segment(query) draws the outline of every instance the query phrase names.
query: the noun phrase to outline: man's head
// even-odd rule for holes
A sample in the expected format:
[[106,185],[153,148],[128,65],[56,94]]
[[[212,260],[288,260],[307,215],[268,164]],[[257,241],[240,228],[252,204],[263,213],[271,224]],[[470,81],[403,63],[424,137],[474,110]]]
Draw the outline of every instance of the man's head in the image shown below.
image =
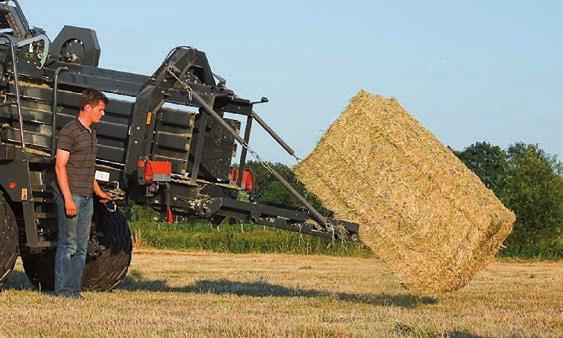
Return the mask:
[[105,113],[104,111],[108,102],[107,97],[101,92],[97,90],[93,89],[86,89],[81,93],[80,100],[81,107],[80,116],[84,121],[86,123],[90,125],[99,122],[101,118]]

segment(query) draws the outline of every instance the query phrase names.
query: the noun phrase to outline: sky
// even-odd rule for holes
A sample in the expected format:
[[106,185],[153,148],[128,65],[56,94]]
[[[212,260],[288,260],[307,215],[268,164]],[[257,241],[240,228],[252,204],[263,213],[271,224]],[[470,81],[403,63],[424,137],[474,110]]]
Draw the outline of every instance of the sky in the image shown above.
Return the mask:
[[[303,157],[310,153],[322,135],[360,89],[388,97],[394,97],[444,144],[459,150],[478,141],[486,141],[504,148],[516,142],[535,143],[552,155],[562,155],[563,148],[563,1],[355,1],[209,1],[72,1],[68,0],[48,1],[20,0],[30,25],[44,28],[52,41],[65,24],[95,29],[102,49],[100,67],[151,75],[174,46],[188,45],[206,52],[213,71],[227,79],[227,86],[242,97],[254,100],[266,95],[271,103],[256,105],[256,111]],[[265,159],[292,165],[296,162],[256,125],[249,144]]]

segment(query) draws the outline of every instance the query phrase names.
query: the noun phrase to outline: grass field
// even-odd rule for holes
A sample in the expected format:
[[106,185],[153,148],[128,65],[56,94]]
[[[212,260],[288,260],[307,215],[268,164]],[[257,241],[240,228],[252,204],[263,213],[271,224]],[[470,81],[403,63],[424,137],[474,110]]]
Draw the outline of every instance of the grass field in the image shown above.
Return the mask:
[[239,254],[187,253],[145,250],[136,253],[128,276],[118,289],[110,293],[84,293],[85,300],[61,299],[31,290],[19,263],[0,296],[0,336],[43,335],[87,336],[109,335],[116,336],[160,335],[213,336],[373,336],[560,336],[563,332],[563,262],[531,262],[495,261],[462,291],[437,297],[418,298],[408,295],[382,263],[372,258],[343,258],[323,256],[298,256],[275,254]]
[[351,242],[306,235],[293,232],[256,225],[246,224],[223,224],[217,229],[212,228],[209,222],[156,223],[144,220],[130,222],[131,229],[136,247],[147,247],[161,249],[168,249],[188,251],[209,251],[221,253],[269,253],[302,254],[308,255],[312,254],[323,255],[365,257],[373,257],[373,252],[366,246],[359,242]]

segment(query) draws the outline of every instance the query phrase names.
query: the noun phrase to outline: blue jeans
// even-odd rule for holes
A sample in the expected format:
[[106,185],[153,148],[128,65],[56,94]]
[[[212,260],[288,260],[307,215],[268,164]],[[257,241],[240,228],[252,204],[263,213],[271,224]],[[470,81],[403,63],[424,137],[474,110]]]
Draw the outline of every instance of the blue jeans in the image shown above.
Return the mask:
[[56,199],[58,219],[58,238],[56,255],[55,260],[55,293],[59,295],[67,295],[71,296],[80,294],[82,275],[85,263],[88,243],[93,212],[93,196],[87,196],[72,194],[72,197],[76,205],[77,213],[75,217],[70,217],[66,216],[63,196],[57,195]]

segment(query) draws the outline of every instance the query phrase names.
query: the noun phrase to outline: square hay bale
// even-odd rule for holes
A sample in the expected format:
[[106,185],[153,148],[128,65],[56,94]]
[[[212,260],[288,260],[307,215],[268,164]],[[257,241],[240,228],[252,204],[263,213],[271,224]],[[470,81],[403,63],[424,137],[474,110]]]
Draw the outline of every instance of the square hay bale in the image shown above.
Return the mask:
[[505,238],[511,233],[515,217],[478,178],[447,148],[403,109],[395,99],[387,99],[361,90],[352,100],[347,109],[332,125],[309,156],[295,167],[295,172],[309,190],[340,218],[360,224],[360,237],[390,268],[402,284],[415,294],[437,294],[461,288],[495,256]]

